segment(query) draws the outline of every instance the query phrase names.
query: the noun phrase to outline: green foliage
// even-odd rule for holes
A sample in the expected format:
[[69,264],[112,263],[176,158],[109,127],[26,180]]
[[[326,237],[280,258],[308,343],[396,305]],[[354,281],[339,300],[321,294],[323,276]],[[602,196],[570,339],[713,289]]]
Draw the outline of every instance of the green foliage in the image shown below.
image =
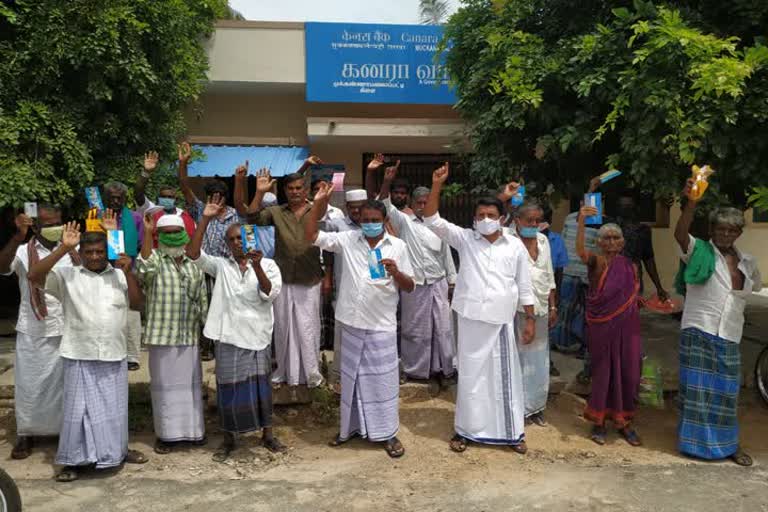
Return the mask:
[[18,0],[0,5],[0,121],[0,206],[19,206],[23,201],[46,200],[66,202],[81,196],[80,191],[83,187],[117,178],[132,184],[141,166],[141,155],[150,148],[160,151],[166,162],[175,160],[175,142],[185,131],[183,109],[199,96],[207,68],[207,57],[203,45],[205,38],[213,31],[213,21],[227,13],[226,0]]
[[474,179],[491,189],[519,172],[540,185],[554,184],[557,191],[583,191],[589,178],[610,167],[624,171],[629,184],[666,199],[678,193],[692,163],[709,164],[718,170],[708,193],[714,200],[746,205],[748,187],[768,182],[768,139],[764,131],[768,121],[768,52],[763,35],[768,17],[768,4],[738,0],[728,3],[705,0],[682,0],[669,2],[586,0],[574,3],[555,0],[463,0],[463,6],[448,22],[445,33],[452,46],[445,59],[459,98],[456,108],[471,125],[471,135],[477,152],[471,168]]

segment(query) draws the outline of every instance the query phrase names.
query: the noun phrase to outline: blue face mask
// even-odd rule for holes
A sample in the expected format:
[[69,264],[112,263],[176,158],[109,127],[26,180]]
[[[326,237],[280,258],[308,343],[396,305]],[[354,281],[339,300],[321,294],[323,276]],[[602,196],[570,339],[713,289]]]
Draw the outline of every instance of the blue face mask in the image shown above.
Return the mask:
[[531,227],[525,226],[519,226],[519,232],[520,236],[524,238],[536,238],[539,231],[538,226]]
[[162,207],[165,211],[170,212],[175,211],[175,198],[158,197],[158,205]]
[[380,223],[362,223],[361,225],[362,231],[365,237],[370,238],[375,238],[381,235],[383,231],[383,223],[379,222]]

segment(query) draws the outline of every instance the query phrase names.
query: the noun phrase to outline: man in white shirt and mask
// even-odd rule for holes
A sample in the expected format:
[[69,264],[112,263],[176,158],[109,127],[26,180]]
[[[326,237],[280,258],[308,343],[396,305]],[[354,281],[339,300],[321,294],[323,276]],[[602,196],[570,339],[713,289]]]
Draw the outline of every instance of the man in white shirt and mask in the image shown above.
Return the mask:
[[514,325],[517,308],[521,305],[525,313],[522,322],[522,341],[525,345],[534,339],[536,327],[535,304],[526,249],[518,238],[503,234],[500,222],[504,207],[498,199],[480,199],[475,206],[474,229],[464,229],[441,218],[438,213],[441,190],[448,177],[448,163],[433,173],[433,184],[424,212],[424,223],[459,253],[460,265],[452,307],[458,316],[458,384],[455,417],[455,434],[449,445],[456,453],[465,451],[469,441],[487,444],[507,445],[522,455],[528,450],[524,440],[524,400],[522,379]]

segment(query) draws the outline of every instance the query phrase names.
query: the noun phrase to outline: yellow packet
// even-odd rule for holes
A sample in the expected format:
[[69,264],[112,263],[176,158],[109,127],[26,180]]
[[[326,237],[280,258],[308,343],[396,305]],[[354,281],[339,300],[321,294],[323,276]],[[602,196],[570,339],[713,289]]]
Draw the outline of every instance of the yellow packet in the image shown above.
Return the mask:
[[103,228],[102,223],[98,216],[98,211],[95,207],[89,210],[86,220],[86,232],[106,232]]
[[708,178],[716,171],[707,165],[700,167],[695,164],[692,168],[692,176],[694,183],[688,196],[692,201],[699,201],[703,196],[709,185]]

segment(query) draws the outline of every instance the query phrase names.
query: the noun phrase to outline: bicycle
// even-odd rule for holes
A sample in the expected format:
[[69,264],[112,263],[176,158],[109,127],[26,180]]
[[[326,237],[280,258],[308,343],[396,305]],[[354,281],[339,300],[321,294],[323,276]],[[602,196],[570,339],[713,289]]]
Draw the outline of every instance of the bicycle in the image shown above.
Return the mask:
[[755,382],[756,387],[761,397],[767,405],[768,403],[768,345],[762,350],[757,359],[754,372]]

